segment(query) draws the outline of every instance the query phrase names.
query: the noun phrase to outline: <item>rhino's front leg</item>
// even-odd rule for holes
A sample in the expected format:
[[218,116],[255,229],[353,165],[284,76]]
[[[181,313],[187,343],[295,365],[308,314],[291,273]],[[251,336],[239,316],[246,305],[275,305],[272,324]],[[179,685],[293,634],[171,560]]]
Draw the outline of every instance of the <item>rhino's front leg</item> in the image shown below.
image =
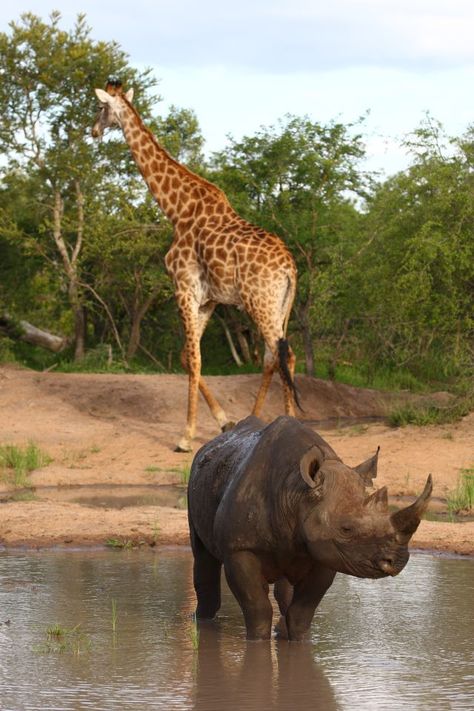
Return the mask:
[[336,573],[330,569],[322,566],[315,566],[305,577],[294,586],[293,598],[286,614],[286,622],[288,633],[288,639],[292,641],[299,641],[303,639],[311,624],[316,608],[333,581]]
[[244,551],[231,554],[224,562],[224,567],[227,581],[243,612],[246,626],[248,639],[269,639],[271,634],[272,615],[273,609],[268,597],[268,584],[262,573],[261,563],[257,556],[250,552]]
[[190,531],[192,548],[194,557],[193,576],[193,580],[197,598],[196,618],[200,619],[213,619],[220,607],[221,601],[220,581],[222,565],[205,547],[197,535],[193,525],[190,522]]

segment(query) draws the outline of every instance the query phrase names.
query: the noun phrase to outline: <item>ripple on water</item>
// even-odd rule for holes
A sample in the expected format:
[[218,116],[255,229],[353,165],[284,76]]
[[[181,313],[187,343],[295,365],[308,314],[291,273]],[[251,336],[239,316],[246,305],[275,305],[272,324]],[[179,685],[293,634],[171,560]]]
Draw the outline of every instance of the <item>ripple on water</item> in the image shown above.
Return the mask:
[[[307,643],[246,643],[240,610],[226,589],[219,621],[196,628],[190,616],[194,607],[191,553],[180,548],[158,551],[94,551],[0,552],[0,682],[2,711],[109,709],[191,709],[201,711],[242,711],[304,708],[361,710],[402,709],[472,709],[474,561],[415,555],[398,578],[369,581],[339,575],[319,608]],[[60,647],[48,646],[47,628],[58,622],[64,629]],[[113,601],[117,612],[113,631]]]

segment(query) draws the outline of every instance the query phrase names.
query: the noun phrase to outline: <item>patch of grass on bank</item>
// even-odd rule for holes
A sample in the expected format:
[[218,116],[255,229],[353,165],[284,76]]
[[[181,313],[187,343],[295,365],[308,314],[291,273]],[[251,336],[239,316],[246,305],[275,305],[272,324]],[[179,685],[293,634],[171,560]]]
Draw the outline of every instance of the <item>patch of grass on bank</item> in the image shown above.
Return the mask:
[[448,512],[452,515],[461,511],[471,511],[474,505],[474,467],[462,470],[459,482],[457,488],[448,494],[447,498]]
[[28,476],[31,471],[46,466],[53,460],[34,443],[31,442],[26,446],[22,447],[14,445],[0,445],[0,476],[8,482],[19,488],[31,486]]
[[129,550],[136,549],[142,546],[146,545],[146,541],[142,540],[136,540],[121,538],[110,538],[105,541],[105,545],[110,548],[118,550]]
[[433,403],[422,405],[407,404],[398,406],[391,411],[388,420],[390,425],[394,427],[402,427],[411,424],[421,426],[447,424],[458,421],[474,409],[474,396],[470,396],[457,398],[451,404],[441,406]]
[[[382,367],[376,368],[372,365],[363,362],[351,364],[338,364],[335,369],[334,380],[338,382],[356,387],[387,391],[393,391],[408,390],[412,392],[423,392],[429,389],[429,385],[417,377],[407,370]],[[325,379],[329,379],[329,375],[328,368],[322,364],[317,370],[317,376]]]
[[179,470],[181,482],[183,485],[187,485],[189,481],[191,470],[191,464],[187,463],[189,464],[183,464],[180,470]]
[[145,472],[151,475],[161,473],[174,473],[179,474],[181,484],[186,485],[188,483],[191,471],[191,462],[187,462],[178,467],[171,467],[165,468],[154,465],[150,465],[145,468]]

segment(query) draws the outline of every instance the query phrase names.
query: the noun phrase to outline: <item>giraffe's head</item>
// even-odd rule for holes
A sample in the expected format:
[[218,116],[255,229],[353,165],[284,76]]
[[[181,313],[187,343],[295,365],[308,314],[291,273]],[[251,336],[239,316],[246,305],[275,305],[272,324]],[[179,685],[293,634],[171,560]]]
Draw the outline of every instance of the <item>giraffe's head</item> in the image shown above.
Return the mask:
[[108,127],[117,126],[121,127],[121,115],[124,104],[123,97],[130,103],[133,97],[133,89],[129,89],[126,93],[123,93],[121,82],[116,79],[110,78],[107,83],[106,90],[97,88],[95,91],[101,105],[100,109],[92,129],[92,136],[95,138],[100,138]]

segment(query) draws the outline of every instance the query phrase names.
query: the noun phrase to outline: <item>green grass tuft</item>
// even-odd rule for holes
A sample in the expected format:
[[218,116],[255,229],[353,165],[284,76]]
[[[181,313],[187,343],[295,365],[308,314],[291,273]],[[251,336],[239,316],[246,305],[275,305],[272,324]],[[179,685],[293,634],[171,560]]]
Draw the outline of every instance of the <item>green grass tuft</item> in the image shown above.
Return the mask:
[[188,462],[188,464],[183,464],[180,470],[179,471],[180,475],[181,483],[187,485],[189,481],[191,470],[191,466]]
[[473,468],[462,470],[459,482],[457,488],[448,494],[447,499],[448,510],[450,514],[454,514],[460,511],[471,511],[474,505],[474,466]]
[[105,545],[113,549],[126,550],[136,549],[144,545],[146,545],[146,541],[142,540],[138,540],[115,538],[110,538],[105,541]]
[[80,623],[72,628],[67,628],[57,623],[49,626],[46,630],[46,641],[40,645],[36,647],[34,651],[41,653],[71,653],[75,655],[79,655],[89,650],[91,646],[90,638],[80,629]]
[[407,404],[399,406],[393,409],[388,418],[389,424],[394,427],[402,427],[411,424],[421,426],[447,424],[455,422],[468,414],[474,409],[474,395],[457,399],[452,404],[445,406],[440,406],[434,403],[423,405],[419,405]]
[[28,474],[34,470],[46,466],[53,460],[35,444],[31,442],[25,447],[21,447],[14,445],[4,445],[0,446],[0,473],[6,481],[13,484],[17,487],[27,487],[31,485],[28,478]]
[[165,472],[168,473],[174,473],[179,474],[181,484],[187,485],[190,476],[191,468],[191,463],[187,462],[178,467],[174,467],[164,468],[154,465],[150,465],[145,468],[145,472],[149,474],[153,474]]

